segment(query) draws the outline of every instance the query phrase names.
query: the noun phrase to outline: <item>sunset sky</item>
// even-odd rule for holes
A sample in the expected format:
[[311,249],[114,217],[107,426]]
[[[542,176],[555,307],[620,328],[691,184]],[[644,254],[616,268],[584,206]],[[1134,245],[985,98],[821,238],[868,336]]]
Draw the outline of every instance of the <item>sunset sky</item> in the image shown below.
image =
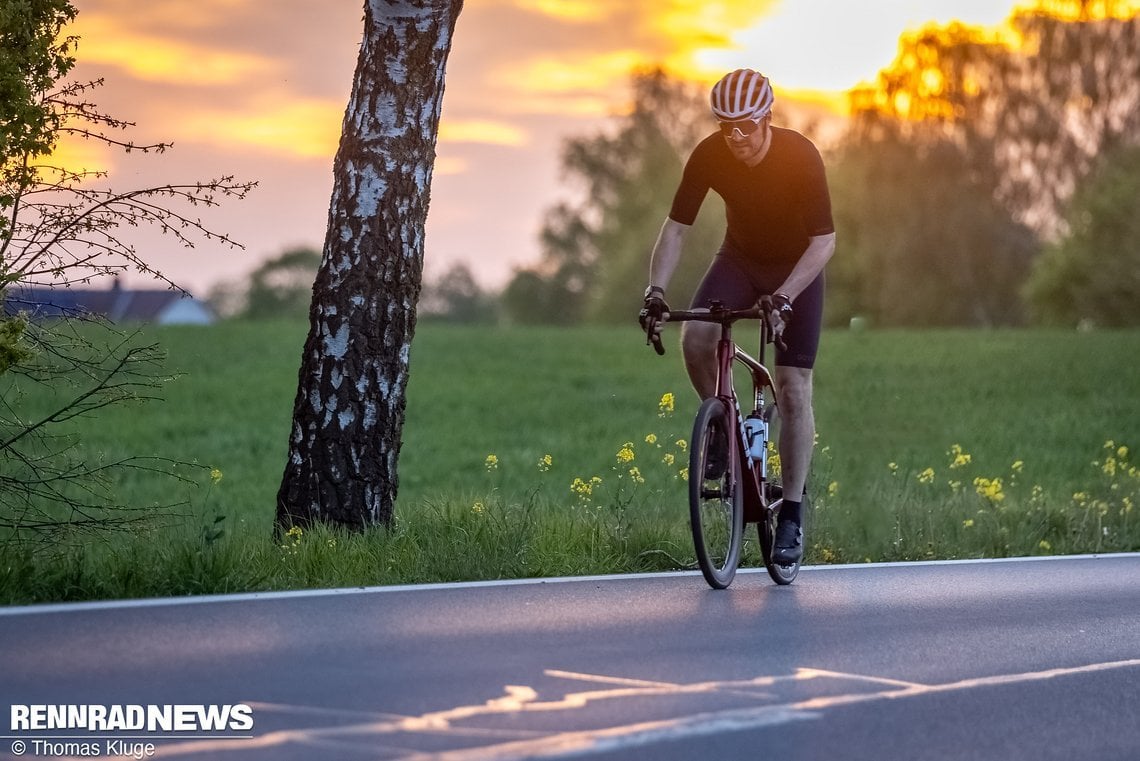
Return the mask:
[[[873,77],[894,58],[900,33],[930,21],[960,20],[993,27],[1010,15],[1012,0],[477,0],[466,0],[450,55],[425,254],[429,279],[457,261],[467,261],[484,287],[501,287],[515,267],[538,259],[537,235],[544,209],[579,192],[559,172],[559,149],[565,138],[595,132],[627,101],[629,71],[637,64],[657,63],[710,83],[727,70],[747,65],[765,72],[780,90],[838,93]],[[241,253],[206,244],[187,252],[161,237],[139,233],[135,239],[145,257],[181,285],[202,296],[216,282],[240,280],[261,263],[293,245],[322,246],[331,188],[331,169],[362,32],[362,3],[332,0],[72,0],[81,14],[69,31],[81,37],[76,76],[107,80],[95,98],[105,112],[136,123],[134,141],[173,141],[175,148],[160,157],[98,153],[88,143],[68,149],[82,166],[109,169],[116,189],[232,174],[261,183],[248,199],[204,214],[206,222],[247,246]]]

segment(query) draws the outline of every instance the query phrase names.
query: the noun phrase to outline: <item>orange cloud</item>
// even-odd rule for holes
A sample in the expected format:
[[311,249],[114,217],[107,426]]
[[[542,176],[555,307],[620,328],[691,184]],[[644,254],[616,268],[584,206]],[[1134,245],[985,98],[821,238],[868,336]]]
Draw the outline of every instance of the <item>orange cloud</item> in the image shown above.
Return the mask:
[[[333,158],[340,140],[343,105],[327,101],[265,96],[259,98],[246,110],[198,110],[170,125],[175,142],[186,141],[212,144],[220,148],[243,151],[252,148],[302,159]],[[475,143],[505,146],[523,146],[527,141],[525,130],[509,124],[483,119],[459,120],[445,119],[440,123],[439,142],[448,144]],[[452,160],[444,166],[437,166],[437,171],[452,174],[461,172],[465,167],[460,161]]]
[[662,65],[674,75],[710,82],[724,72],[703,62],[704,53],[734,49],[734,34],[757,23],[775,4],[774,0],[588,0],[508,0],[512,7],[530,12],[537,18],[526,25],[531,32],[510,58],[485,75],[485,86],[499,94],[494,101],[508,105],[504,110],[592,117],[609,115],[622,107],[631,73],[638,68]]
[[343,104],[314,99],[286,98],[264,95],[259,97],[243,110],[227,110],[199,109],[181,116],[167,127],[173,130],[176,143],[181,140],[212,144],[224,149],[244,151],[253,148],[303,159],[330,158],[335,154],[340,139]]
[[482,119],[445,119],[440,122],[438,140],[453,143],[465,142],[509,146],[521,146],[527,142],[525,131],[513,125],[504,122]]
[[516,6],[521,9],[535,12],[569,22],[588,22],[604,20],[612,8],[612,0],[516,0]]
[[273,74],[279,68],[273,60],[257,55],[196,45],[167,37],[136,32],[123,28],[121,20],[109,16],[81,12],[68,32],[81,36],[78,56],[85,63],[115,66],[143,81],[168,82],[183,85],[232,85]]
[[702,2],[698,0],[673,0],[664,4],[659,12],[650,13],[646,20],[650,29],[670,43],[671,50],[666,61],[679,71],[705,78],[710,70],[700,63],[700,56],[708,50],[736,49],[735,37],[738,33],[753,26],[771,10],[776,3],[753,0],[746,2]]
[[585,91],[595,91],[604,92],[616,82],[625,82],[634,68],[647,62],[647,57],[636,50],[617,50],[598,53],[580,53],[575,55],[537,58],[527,62],[513,63],[500,69],[495,75],[496,83],[501,86],[513,86],[517,92],[524,94],[535,93],[565,93]]
[[74,172],[108,172],[113,164],[110,148],[103,143],[98,141],[65,134],[60,139],[55,149],[50,156],[37,159],[38,164],[65,169]]

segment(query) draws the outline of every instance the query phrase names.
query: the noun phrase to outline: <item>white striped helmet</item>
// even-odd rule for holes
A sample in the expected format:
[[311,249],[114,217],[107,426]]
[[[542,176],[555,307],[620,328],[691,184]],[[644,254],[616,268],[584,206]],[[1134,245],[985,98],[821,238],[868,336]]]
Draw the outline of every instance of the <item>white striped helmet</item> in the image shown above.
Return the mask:
[[774,102],[774,95],[768,78],[751,69],[738,69],[728,74],[713,86],[710,96],[711,109],[717,120],[730,121],[749,119],[758,121],[769,113]]

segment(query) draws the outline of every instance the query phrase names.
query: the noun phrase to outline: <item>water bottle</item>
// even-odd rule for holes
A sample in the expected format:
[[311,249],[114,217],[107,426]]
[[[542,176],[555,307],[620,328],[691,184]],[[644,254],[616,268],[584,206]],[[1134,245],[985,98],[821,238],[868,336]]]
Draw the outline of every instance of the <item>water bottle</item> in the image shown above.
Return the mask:
[[749,455],[754,462],[764,465],[766,461],[768,432],[766,423],[759,415],[752,413],[745,419],[744,424],[748,443]]

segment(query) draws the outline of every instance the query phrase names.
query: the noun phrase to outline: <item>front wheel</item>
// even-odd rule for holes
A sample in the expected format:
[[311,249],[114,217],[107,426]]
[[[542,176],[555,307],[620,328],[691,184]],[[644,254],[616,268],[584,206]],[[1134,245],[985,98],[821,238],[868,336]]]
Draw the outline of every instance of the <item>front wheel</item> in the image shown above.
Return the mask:
[[689,484],[691,528],[699,566],[708,584],[715,589],[724,589],[731,583],[737,570],[743,537],[743,509],[741,473],[738,447],[731,446],[735,430],[732,424],[733,418],[724,402],[716,397],[703,401],[695,419],[690,449]]

